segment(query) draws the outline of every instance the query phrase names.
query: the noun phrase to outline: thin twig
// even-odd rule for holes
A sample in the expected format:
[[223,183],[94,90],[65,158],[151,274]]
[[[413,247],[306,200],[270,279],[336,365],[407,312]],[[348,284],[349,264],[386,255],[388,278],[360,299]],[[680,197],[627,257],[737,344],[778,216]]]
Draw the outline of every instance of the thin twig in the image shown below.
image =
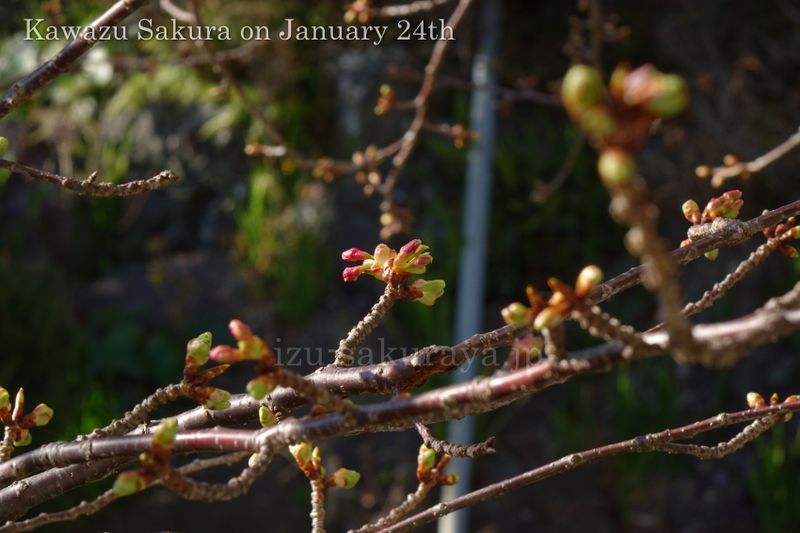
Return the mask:
[[311,495],[311,508],[310,517],[312,521],[312,533],[325,533],[324,525],[325,517],[325,501],[324,497],[325,493],[325,489],[323,481],[319,479],[310,479]]
[[[492,484],[449,501],[441,503],[383,530],[386,533],[411,530],[457,510],[489,500],[511,491],[566,472],[593,461],[625,454],[658,451],[688,454],[705,458],[720,458],[737,450],[776,423],[781,416],[771,414],[776,407],[793,411],[800,411],[800,402],[792,402],[777,406],[772,406],[733,413],[725,413],[681,427],[639,437],[571,454],[545,465],[505,480]],[[757,419],[733,438],[713,448],[715,452],[706,452],[712,448],[673,444],[673,441],[689,438],[716,429],[748,421]],[[702,448],[705,452],[699,452],[697,448]]]
[[350,367],[353,363],[353,356],[356,348],[362,344],[364,340],[380,323],[395,303],[399,295],[398,287],[391,284],[387,284],[384,292],[378,301],[371,309],[368,314],[353,327],[345,338],[340,341],[338,349],[336,351],[334,365],[341,367]]
[[171,171],[165,170],[148,179],[138,180],[120,184],[116,184],[105,182],[96,182],[97,174],[96,172],[83,180],[51,173],[8,160],[0,159],[0,167],[5,168],[34,179],[51,183],[65,189],[73,191],[81,195],[110,198],[132,196],[159,189],[177,181],[178,177]]
[[414,492],[407,495],[404,501],[390,511],[384,516],[372,523],[367,524],[356,530],[352,530],[348,533],[372,533],[383,529],[396,523],[415,509],[422,503],[430,492],[437,484],[431,481],[421,481]]
[[446,454],[455,457],[466,457],[473,458],[489,454],[497,453],[494,446],[496,440],[494,436],[490,437],[482,442],[470,445],[463,445],[448,442],[434,437],[427,426],[419,422],[415,422],[414,427],[422,438],[425,445],[435,451],[437,455]]

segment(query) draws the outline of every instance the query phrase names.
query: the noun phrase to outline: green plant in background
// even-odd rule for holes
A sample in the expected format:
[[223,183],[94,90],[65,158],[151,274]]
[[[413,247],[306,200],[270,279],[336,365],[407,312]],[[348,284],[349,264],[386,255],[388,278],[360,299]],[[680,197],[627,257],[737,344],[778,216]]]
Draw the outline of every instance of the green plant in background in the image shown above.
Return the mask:
[[748,481],[749,492],[754,501],[761,527],[766,531],[773,533],[788,531],[797,531],[800,527],[800,508],[796,503],[800,493],[800,431],[795,425],[793,438],[788,434],[785,425],[777,425],[769,436],[758,440],[756,444],[757,463],[753,466]]

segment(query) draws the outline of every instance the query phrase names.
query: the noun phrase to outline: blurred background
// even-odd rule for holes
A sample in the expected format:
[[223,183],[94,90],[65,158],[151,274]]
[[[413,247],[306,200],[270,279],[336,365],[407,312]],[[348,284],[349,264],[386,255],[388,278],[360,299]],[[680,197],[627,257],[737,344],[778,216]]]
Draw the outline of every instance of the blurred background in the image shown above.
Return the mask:
[[[367,195],[353,175],[325,182],[286,157],[276,161],[244,154],[247,143],[270,143],[263,126],[192,42],[127,40],[99,44],[67,74],[0,122],[0,134],[10,139],[9,159],[80,179],[97,170],[105,181],[124,182],[171,169],[183,179],[167,189],[127,199],[88,199],[0,170],[0,384],[10,389],[23,385],[31,402],[45,401],[57,410],[52,424],[34,433],[34,445],[87,432],[121,413],[156,388],[179,380],[185,340],[207,329],[225,343],[227,320],[240,317],[277,348],[305,347],[330,362],[337,343],[377,299],[382,285],[368,280],[346,286],[341,282],[339,252],[353,246],[370,250],[380,239],[380,197]],[[548,275],[570,280],[588,263],[599,264],[610,278],[635,264],[622,244],[623,229],[609,220],[607,195],[596,176],[594,151],[579,144],[579,133],[553,101],[560,78],[585,44],[587,14],[572,2],[502,1],[496,79],[505,90],[496,92],[497,139],[489,232],[483,332],[501,326],[500,308],[523,297],[528,282],[543,288]],[[607,74],[618,62],[647,63],[684,76],[691,87],[691,109],[658,129],[641,155],[640,167],[662,212],[663,231],[675,248],[686,235],[680,204],[693,197],[702,205],[717,192],[693,174],[697,164],[719,164],[727,152],[749,161],[793,133],[800,122],[800,6],[789,0],[707,2],[683,1],[602,1],[608,37],[600,58]],[[627,456],[589,466],[478,506],[472,512],[470,531],[682,531],[800,531],[800,436],[795,423],[781,425],[738,454],[717,462],[653,455]],[[572,381],[477,419],[475,440],[497,435],[497,455],[475,461],[474,486],[481,486],[530,469],[566,453],[744,407],[747,391],[799,393],[796,335],[722,372],[677,366],[669,359],[655,360]],[[238,49],[226,63],[240,87],[297,150],[309,156],[344,159],[372,144],[382,147],[402,135],[412,118],[407,112],[373,113],[381,84],[390,83],[402,101],[415,96],[433,43],[241,42],[233,31],[233,41],[207,43],[213,51]],[[429,278],[445,278],[449,289],[433,308],[399,303],[367,346],[417,347],[452,343],[461,231],[464,175],[469,144],[460,150],[450,138],[427,133],[399,179],[394,201],[413,215],[411,235],[431,244],[435,259]],[[307,484],[291,462],[279,458],[246,498],[212,506],[182,501],[161,488],[121,501],[93,517],[50,530],[306,531],[309,511]],[[363,479],[354,491],[330,491],[327,524],[332,532],[358,526],[402,500],[413,487],[418,434],[411,432],[341,439],[321,444],[328,470],[343,465],[360,470]],[[65,42],[24,42],[24,18],[42,18],[54,25],[86,24],[108,7],[108,1],[4,0],[0,9],[0,86],[3,90],[60,49]],[[469,125],[470,72],[479,40],[479,0],[456,33],[429,105],[432,122]],[[340,1],[208,0],[202,3],[205,24],[262,24],[277,29],[288,16],[313,24],[341,24],[345,6]],[[714,308],[695,320],[718,320],[745,314],[798,281],[798,265],[777,254]],[[743,219],[796,199],[798,151],[750,179],[728,182],[744,191]],[[756,240],[689,266],[683,274],[687,298],[696,299],[760,243]],[[655,323],[654,298],[638,287],[603,306],[640,329]],[[47,503],[45,510],[63,509],[110,487],[108,480]],[[170,17],[153,0],[126,21],[132,35],[140,16],[165,24]],[[589,347],[597,342],[576,330],[570,337],[570,348]],[[220,383],[233,391],[243,391],[246,370]],[[423,16],[448,18],[454,2]],[[410,235],[397,235],[389,243],[401,245]],[[448,383],[446,376],[434,379],[427,387]]]

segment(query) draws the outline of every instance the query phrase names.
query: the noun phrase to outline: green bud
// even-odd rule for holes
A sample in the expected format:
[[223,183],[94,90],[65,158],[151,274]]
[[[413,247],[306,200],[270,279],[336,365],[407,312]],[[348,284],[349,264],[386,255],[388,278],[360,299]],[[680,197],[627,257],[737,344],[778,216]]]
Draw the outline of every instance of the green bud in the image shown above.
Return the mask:
[[247,383],[246,390],[249,395],[256,400],[261,400],[274,389],[274,384],[267,376],[261,375]]
[[43,426],[48,424],[52,418],[54,413],[53,409],[43,403],[39,403],[34,409],[32,413],[32,421],[35,426]]
[[177,419],[173,417],[164,420],[155,430],[153,434],[152,441],[154,446],[158,446],[166,449],[170,449],[174,442],[175,437],[177,433]]
[[112,489],[115,495],[119,497],[123,497],[131,495],[145,488],[146,482],[139,473],[135,471],[127,471],[118,475],[113,485]]
[[248,459],[248,466],[252,468],[252,467],[256,465],[260,458],[260,454],[258,453],[253,453]]
[[516,327],[522,327],[530,325],[533,319],[531,315],[531,310],[526,306],[518,302],[514,302],[501,310],[502,317],[506,324]]
[[697,224],[700,222],[700,218],[702,214],[700,210],[699,206],[696,201],[690,199],[682,204],[682,212],[684,216],[689,222],[693,224]]
[[574,115],[580,115],[582,112],[600,102],[604,95],[604,89],[602,79],[598,71],[590,66],[577,64],[571,67],[566,74],[563,80],[561,90],[562,101],[569,112]]
[[304,442],[289,446],[290,451],[298,465],[302,468],[304,465],[308,465],[312,460],[312,448],[310,442]]
[[197,366],[202,366],[208,361],[212,342],[212,334],[209,332],[205,332],[193,339],[192,339],[187,343],[186,354],[186,360]]
[[267,406],[261,405],[258,412],[260,424],[264,427],[271,427],[277,423],[275,416]]
[[31,444],[32,440],[32,435],[28,429],[21,429],[19,438],[13,442],[15,447],[22,447]]
[[8,391],[4,388],[0,386],[0,411],[8,410],[10,407],[10,396]]
[[410,286],[421,291],[422,295],[413,301],[429,306],[432,306],[438,298],[442,296],[446,285],[444,280],[433,280],[429,281],[421,280],[417,280]]
[[424,444],[422,444],[419,449],[417,461],[418,467],[418,472],[428,472],[434,468],[436,463],[436,452]]
[[604,137],[614,132],[618,126],[616,121],[613,115],[607,106],[603,105],[597,105],[582,112],[579,117],[580,126],[589,136],[596,137]]
[[230,392],[218,388],[214,388],[203,405],[207,410],[222,410],[230,408]]
[[7,150],[9,146],[9,142],[7,138],[0,136],[0,156],[3,156]]
[[689,98],[686,84],[682,77],[672,74],[661,75],[659,82],[659,88],[645,104],[646,109],[659,117],[668,118],[675,116],[685,109],[688,104]]
[[714,262],[717,258],[719,254],[719,249],[715,249],[704,253],[704,257],[709,260]]
[[749,392],[746,396],[747,403],[749,408],[753,409],[766,406],[766,402],[760,394],[756,392]]
[[550,329],[557,326],[563,322],[564,318],[561,314],[549,307],[541,311],[537,316],[534,322],[534,330],[541,331],[545,329]]
[[334,486],[345,489],[352,489],[358,482],[360,478],[360,473],[356,471],[344,468],[340,468],[332,474],[331,479]]
[[623,185],[629,183],[634,177],[636,173],[636,164],[634,158],[625,150],[617,148],[607,148],[602,153],[598,161],[598,171],[603,182],[608,187],[614,187]]

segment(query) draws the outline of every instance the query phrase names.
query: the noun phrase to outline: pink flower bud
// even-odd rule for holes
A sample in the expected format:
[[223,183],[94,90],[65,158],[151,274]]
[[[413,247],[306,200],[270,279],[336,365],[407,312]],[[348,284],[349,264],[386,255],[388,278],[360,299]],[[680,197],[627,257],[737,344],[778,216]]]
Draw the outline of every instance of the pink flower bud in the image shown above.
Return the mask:
[[357,280],[360,276],[362,272],[362,267],[355,266],[357,267],[349,267],[344,269],[342,273],[342,277],[345,282],[351,282]]
[[372,255],[365,251],[361,250],[357,248],[350,248],[342,253],[341,258],[346,261],[354,262],[361,261],[372,258]]
[[238,349],[227,345],[220,345],[215,347],[210,351],[209,358],[216,363],[233,363],[241,360],[241,354]]
[[229,330],[233,337],[240,341],[245,341],[251,339],[253,336],[251,329],[244,323],[241,320],[235,319],[229,323]]
[[419,248],[422,244],[421,239],[413,239],[407,243],[400,249],[399,254],[400,257],[407,257],[413,255]]

